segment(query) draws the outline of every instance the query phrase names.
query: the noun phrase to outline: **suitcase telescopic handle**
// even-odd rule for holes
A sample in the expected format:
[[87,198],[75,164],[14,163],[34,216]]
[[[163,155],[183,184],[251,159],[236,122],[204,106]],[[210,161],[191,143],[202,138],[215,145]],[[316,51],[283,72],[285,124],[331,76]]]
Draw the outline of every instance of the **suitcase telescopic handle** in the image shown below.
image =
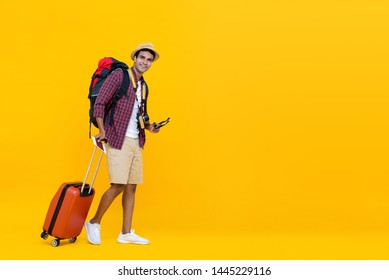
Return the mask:
[[[90,161],[85,177],[80,192],[82,193],[84,188],[86,184],[86,181],[90,172],[93,161],[96,153],[97,147],[98,146],[94,146],[94,148]],[[93,187],[94,182],[96,178],[99,168],[104,152],[102,149],[96,168],[91,182],[91,183],[89,186],[89,190],[88,194],[90,193]]]

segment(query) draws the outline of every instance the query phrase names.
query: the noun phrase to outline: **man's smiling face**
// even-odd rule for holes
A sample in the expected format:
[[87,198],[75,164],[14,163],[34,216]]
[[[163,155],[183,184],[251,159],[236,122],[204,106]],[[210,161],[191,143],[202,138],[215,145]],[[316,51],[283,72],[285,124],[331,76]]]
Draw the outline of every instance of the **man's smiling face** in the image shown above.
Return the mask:
[[134,58],[134,63],[135,69],[138,73],[142,74],[146,72],[151,66],[154,59],[154,55],[148,51],[146,50],[141,50],[137,56],[135,57]]

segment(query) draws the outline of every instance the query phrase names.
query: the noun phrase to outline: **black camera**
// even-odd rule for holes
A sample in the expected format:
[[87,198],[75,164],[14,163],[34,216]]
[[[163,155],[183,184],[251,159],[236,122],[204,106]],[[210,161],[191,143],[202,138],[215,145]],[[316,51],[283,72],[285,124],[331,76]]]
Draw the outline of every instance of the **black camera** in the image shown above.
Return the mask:
[[149,116],[146,114],[140,115],[139,113],[138,117],[138,121],[141,128],[142,129],[146,128],[145,127],[145,124],[146,126],[149,122]]

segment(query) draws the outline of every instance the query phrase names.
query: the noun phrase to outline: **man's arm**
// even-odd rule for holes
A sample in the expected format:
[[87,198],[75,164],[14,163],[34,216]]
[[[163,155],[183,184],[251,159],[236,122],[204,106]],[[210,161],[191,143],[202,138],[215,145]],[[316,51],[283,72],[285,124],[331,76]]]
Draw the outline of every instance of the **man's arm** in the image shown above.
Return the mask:
[[97,97],[94,107],[94,116],[96,119],[100,132],[95,136],[97,141],[102,141],[106,138],[104,124],[105,113],[105,109],[113,97],[113,96],[118,89],[120,85],[121,81],[123,75],[121,70],[115,70],[107,77]]
[[96,119],[99,129],[99,134],[98,134],[95,136],[96,140],[100,142],[106,140],[105,130],[104,127],[104,123],[103,118],[99,117],[96,118]]

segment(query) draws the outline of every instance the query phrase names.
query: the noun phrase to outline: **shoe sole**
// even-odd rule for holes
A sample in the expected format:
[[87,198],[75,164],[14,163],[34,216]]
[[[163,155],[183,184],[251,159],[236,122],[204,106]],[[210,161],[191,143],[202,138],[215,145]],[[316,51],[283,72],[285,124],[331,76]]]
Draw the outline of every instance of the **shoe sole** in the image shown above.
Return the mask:
[[124,241],[118,239],[117,242],[123,244],[131,244],[142,245],[146,245],[150,244],[150,242],[146,243],[142,242],[138,242]]

